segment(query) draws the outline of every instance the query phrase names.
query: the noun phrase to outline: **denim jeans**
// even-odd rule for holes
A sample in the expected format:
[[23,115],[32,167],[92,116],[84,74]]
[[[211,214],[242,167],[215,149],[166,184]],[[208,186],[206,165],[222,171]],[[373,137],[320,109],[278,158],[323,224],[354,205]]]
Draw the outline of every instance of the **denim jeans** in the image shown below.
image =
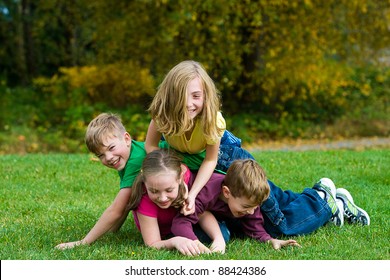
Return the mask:
[[330,208],[325,200],[321,198],[315,190],[311,188],[305,188],[302,193],[295,193],[289,190],[284,191],[278,187],[272,182],[268,180],[271,190],[269,198],[261,205],[261,211],[263,215],[265,223],[265,229],[271,236],[276,237],[284,235],[290,236],[307,234],[316,230],[328,222],[332,215],[331,209]]
[[237,137],[229,131],[227,130],[226,129],[221,139],[220,145],[228,145],[232,146],[241,147],[241,139]]
[[[268,180],[271,190],[269,198],[261,204],[261,209],[264,219],[266,231],[272,236],[276,237],[284,235],[290,236],[307,234],[313,232],[323,225],[328,222],[332,215],[331,210],[326,201],[320,197],[314,189],[307,188],[301,193],[295,193],[289,190],[284,191],[277,186],[272,182]],[[241,147],[241,140],[226,130],[221,140],[221,142],[216,169],[226,171],[233,161],[237,159],[255,159],[252,155]],[[229,222],[228,224],[229,228],[232,226]]]
[[[207,243],[208,244],[212,242],[212,241],[208,235],[200,228],[199,224],[195,224],[197,225],[193,225],[193,230],[199,241],[203,243]],[[230,239],[230,232],[224,221],[219,221],[218,223],[225,242],[226,244]]]
[[254,158],[249,152],[242,148],[234,145],[222,145],[221,143],[219,150],[218,159],[216,169],[219,170],[226,172],[229,167],[234,160],[241,159],[254,159]]

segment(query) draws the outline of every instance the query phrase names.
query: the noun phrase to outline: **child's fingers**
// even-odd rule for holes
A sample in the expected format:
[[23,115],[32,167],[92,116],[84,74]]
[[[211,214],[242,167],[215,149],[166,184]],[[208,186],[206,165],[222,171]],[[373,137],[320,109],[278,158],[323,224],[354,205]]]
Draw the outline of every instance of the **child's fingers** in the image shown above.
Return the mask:
[[286,244],[293,246],[301,247],[301,245],[295,240],[287,240],[288,243]]
[[57,249],[61,250],[70,249],[74,247],[79,245],[78,242],[79,241],[74,242],[62,243],[54,247]]
[[181,237],[177,238],[176,237],[175,246],[178,250],[178,251],[184,255],[189,256],[196,256],[204,252],[205,251],[203,247],[199,245],[203,245],[202,243],[197,240],[192,240],[182,237],[184,238],[179,238]]
[[192,209],[188,209],[188,207],[183,207],[180,211],[180,213],[186,216],[194,213],[195,212],[195,208],[193,207]]
[[187,244],[182,248],[181,248],[180,252],[185,255],[190,256],[196,256],[205,253],[210,253],[210,250],[200,242],[199,242],[194,241]]
[[211,253],[210,249],[203,244],[203,243],[200,242],[199,241],[197,245],[201,253],[205,253],[207,254]]

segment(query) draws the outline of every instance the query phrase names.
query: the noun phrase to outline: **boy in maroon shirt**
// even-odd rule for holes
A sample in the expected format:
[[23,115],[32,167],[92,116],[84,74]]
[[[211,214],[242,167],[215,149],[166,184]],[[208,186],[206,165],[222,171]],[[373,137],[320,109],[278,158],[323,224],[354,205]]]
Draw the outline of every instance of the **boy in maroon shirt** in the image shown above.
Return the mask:
[[[236,160],[230,167],[226,175],[218,174],[214,173],[208,182],[202,189],[198,195],[195,202],[195,213],[187,216],[179,214],[173,219],[171,231],[174,235],[186,237],[193,240],[197,239],[193,229],[193,225],[197,224],[201,215],[207,216],[211,213],[219,220],[224,220],[234,218],[239,219],[242,230],[246,235],[261,242],[270,242],[275,250],[285,246],[300,246],[295,240],[281,240],[273,238],[264,230],[264,220],[259,205],[268,198],[270,192],[270,188],[263,169],[253,160],[248,160]],[[217,223],[208,223],[204,219],[201,224],[202,229],[208,234],[212,241],[211,250],[214,251],[224,252],[226,245],[219,227]]]

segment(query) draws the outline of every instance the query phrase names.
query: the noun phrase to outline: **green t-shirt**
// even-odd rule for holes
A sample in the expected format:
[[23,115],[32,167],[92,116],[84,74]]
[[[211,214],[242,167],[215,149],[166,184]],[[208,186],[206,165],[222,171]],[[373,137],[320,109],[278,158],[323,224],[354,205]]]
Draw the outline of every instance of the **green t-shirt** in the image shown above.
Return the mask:
[[[171,149],[175,150],[175,151],[182,159],[184,164],[186,164],[190,170],[198,170],[200,167],[204,159],[205,159],[206,151],[203,151],[197,154],[182,153],[169,146],[167,142],[165,141],[160,141],[159,146],[160,148]],[[216,169],[214,170],[219,173],[226,174],[226,172]]]
[[134,181],[136,177],[140,171],[143,161],[146,155],[146,151],[144,145],[146,143],[133,140],[132,141],[131,146],[131,150],[129,158],[124,169],[119,171],[118,172],[120,179],[120,189],[125,188],[132,187]]
[[[143,161],[146,155],[145,143],[132,140],[131,151],[128,161],[124,169],[118,172],[120,179],[120,189],[125,188],[132,187],[134,181],[136,177],[140,171]],[[198,154],[193,154],[181,153],[176,151],[178,155],[182,156],[184,164],[185,164],[192,170],[198,170],[203,161],[205,157],[205,151]],[[160,141],[159,146],[161,148],[169,149],[169,145],[164,141]],[[217,172],[224,173],[223,171],[216,170]]]

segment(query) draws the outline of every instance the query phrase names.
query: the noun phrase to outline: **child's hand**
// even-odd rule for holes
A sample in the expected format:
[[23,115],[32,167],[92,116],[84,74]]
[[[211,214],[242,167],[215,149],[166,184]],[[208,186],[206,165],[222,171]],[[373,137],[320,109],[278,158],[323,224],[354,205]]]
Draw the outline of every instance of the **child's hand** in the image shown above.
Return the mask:
[[198,240],[194,241],[196,242],[201,253],[202,254],[206,254],[204,253],[208,254],[211,253],[210,249]]
[[178,236],[173,238],[174,240],[174,245],[177,250],[184,255],[191,256],[196,256],[205,253],[210,253],[210,250],[198,240],[191,240],[187,238]]
[[195,211],[195,205],[194,207],[195,202],[195,198],[189,195],[186,200],[186,202],[182,208],[181,211],[182,214],[186,216],[189,215],[193,214]]
[[224,240],[224,239],[220,240],[214,240],[211,245],[211,252],[215,252],[223,254],[225,253],[226,244]]
[[54,247],[57,249],[63,250],[67,249],[71,249],[78,246],[87,244],[87,243],[83,241],[85,240],[80,240],[78,241],[63,243],[60,244]]
[[299,243],[296,242],[298,241],[292,240],[285,240],[271,239],[270,241],[274,249],[278,250],[283,247],[288,246],[296,246],[301,247]]

